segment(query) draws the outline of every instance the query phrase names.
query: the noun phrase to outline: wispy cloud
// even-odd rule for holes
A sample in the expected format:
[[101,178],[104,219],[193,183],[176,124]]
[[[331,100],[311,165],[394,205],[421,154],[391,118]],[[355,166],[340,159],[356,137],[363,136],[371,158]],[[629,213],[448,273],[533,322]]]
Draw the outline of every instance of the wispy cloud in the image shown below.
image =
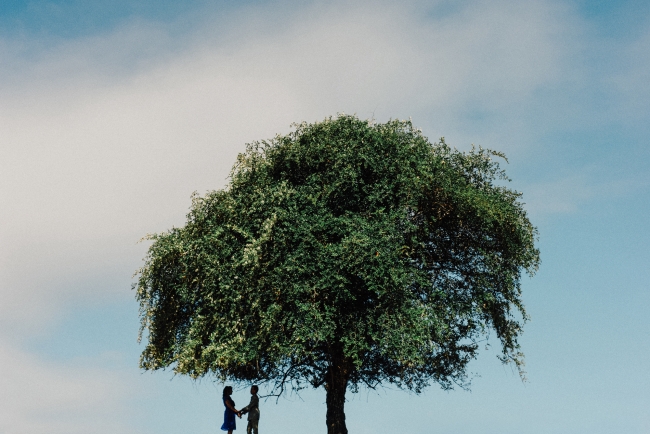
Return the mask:
[[559,176],[554,179],[525,185],[522,189],[524,193],[523,199],[526,204],[526,208],[534,222],[543,220],[555,214],[571,214],[581,212],[587,204],[596,198],[603,200],[628,197],[650,186],[650,177],[634,175],[622,176],[618,174],[607,174],[607,169],[602,167],[586,167],[564,176]]
[[[173,42],[172,31],[154,24],[122,26],[113,33],[65,42],[39,53],[21,57],[20,50],[13,50],[10,64],[20,65],[3,73],[12,80],[2,80],[0,105],[2,201],[0,238],[6,247],[4,293],[21,293],[18,276],[55,273],[57,269],[88,269],[110,257],[110,253],[93,255],[104,247],[136,240],[139,235],[182,223],[190,192],[222,187],[233,160],[246,142],[287,131],[291,121],[317,120],[340,111],[381,118],[410,116],[434,137],[443,133],[463,139],[464,116],[476,111],[511,112],[539,87],[559,78],[568,54],[561,40],[569,20],[551,3],[486,3],[478,2],[438,19],[420,4],[371,6],[367,4],[308,5],[295,9],[250,8],[228,17],[211,16],[180,41]],[[51,291],[47,284],[38,283],[28,294]],[[30,260],[15,261],[21,251],[29,253]],[[482,131],[485,138],[499,127]]]

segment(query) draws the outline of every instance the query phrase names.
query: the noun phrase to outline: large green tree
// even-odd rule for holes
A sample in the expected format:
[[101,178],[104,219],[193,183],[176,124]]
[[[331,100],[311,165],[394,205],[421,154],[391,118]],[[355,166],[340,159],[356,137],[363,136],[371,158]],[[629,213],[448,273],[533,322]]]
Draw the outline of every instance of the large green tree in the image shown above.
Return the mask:
[[493,158],[500,153],[479,149],[463,154],[443,142],[431,144],[408,120],[375,123],[344,115],[317,123],[296,125],[294,133],[251,144],[237,159],[227,188],[201,196],[194,195],[186,226],[149,237],[153,242],[135,283],[146,345],[141,358],[141,368],[152,370],[170,367],[177,373],[195,378],[210,374],[221,380],[267,382],[281,392],[286,387],[325,387],[328,434],[347,434],[344,410],[346,390],[356,391],[360,385],[372,388],[386,382],[417,392],[433,382],[445,388],[467,384],[466,364],[477,355],[478,344],[492,331],[500,341],[502,361],[521,368],[522,356],[517,339],[527,318],[521,298],[520,280],[523,272],[534,273],[540,260],[535,244],[536,234],[519,200],[520,194],[504,186],[505,175]]

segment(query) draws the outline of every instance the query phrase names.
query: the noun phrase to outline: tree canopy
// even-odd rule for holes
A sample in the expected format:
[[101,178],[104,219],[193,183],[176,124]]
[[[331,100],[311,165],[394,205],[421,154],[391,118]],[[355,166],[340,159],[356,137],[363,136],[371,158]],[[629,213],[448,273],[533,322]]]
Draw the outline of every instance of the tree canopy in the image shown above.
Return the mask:
[[344,410],[345,392],[363,385],[373,388],[385,382],[417,392],[434,382],[445,388],[466,384],[466,366],[477,354],[479,343],[492,331],[500,341],[502,361],[522,367],[523,357],[517,340],[527,317],[522,301],[520,282],[523,271],[533,275],[539,263],[535,228],[530,224],[518,193],[504,186],[507,178],[495,159],[500,153],[479,148],[465,153],[451,148],[442,140],[433,144],[407,121],[372,122],[345,115],[311,124],[298,124],[292,133],[248,145],[245,153],[239,155],[226,189],[193,196],[186,226],[148,237],[153,241],[135,284],[146,345],[141,357],[141,368],[153,370],[170,367],[176,372],[196,378],[210,374],[221,380],[269,382],[276,387],[324,386],[327,392],[327,422],[329,434],[346,433]]

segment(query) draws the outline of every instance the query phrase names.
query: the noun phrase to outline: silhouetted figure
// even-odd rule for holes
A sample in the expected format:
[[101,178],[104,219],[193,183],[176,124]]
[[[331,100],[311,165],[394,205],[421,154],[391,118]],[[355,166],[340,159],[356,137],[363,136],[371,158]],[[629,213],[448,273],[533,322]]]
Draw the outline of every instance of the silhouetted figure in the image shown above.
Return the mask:
[[230,397],[231,394],[232,396],[233,390],[231,386],[226,386],[223,391],[223,396],[222,398],[225,406],[224,417],[224,422],[222,426],[221,425],[221,430],[226,431],[230,434],[236,429],[236,425],[235,416],[237,415],[241,418],[241,414],[235,407],[235,403]]
[[259,403],[259,398],[257,395],[258,389],[258,385],[253,385],[250,391],[251,395],[251,402],[239,412],[242,414],[248,413],[248,417],[247,434],[258,434],[258,425],[260,416]]

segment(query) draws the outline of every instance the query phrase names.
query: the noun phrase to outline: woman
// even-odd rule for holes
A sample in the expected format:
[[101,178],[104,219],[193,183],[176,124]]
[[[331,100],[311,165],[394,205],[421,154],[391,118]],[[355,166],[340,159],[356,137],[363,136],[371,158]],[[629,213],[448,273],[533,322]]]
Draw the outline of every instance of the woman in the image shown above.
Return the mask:
[[224,418],[224,422],[222,426],[221,425],[221,430],[226,431],[230,434],[236,429],[235,415],[240,415],[240,413],[235,407],[235,403],[230,397],[231,394],[232,396],[233,390],[231,386],[226,386],[223,391],[223,400],[225,407]]

